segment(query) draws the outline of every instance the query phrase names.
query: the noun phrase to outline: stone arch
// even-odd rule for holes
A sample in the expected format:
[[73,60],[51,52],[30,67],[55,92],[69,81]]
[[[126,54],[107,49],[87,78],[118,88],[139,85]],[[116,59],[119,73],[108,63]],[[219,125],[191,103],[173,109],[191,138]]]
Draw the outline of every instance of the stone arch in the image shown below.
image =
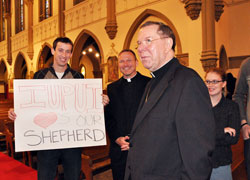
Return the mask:
[[52,46],[50,44],[46,43],[43,44],[38,56],[37,63],[37,67],[36,65],[37,70],[38,70],[49,67],[53,62],[53,56],[51,52],[51,50]]
[[151,16],[154,16],[164,21],[173,31],[175,35],[176,39],[176,53],[178,54],[182,54],[182,48],[180,38],[178,33],[175,27],[171,21],[163,14],[154,10],[148,9],[147,9],[139,15],[134,22],[130,28],[127,34],[124,44],[123,48],[126,49],[130,47],[131,41],[136,31],[145,19]]
[[[104,55],[103,50],[101,46],[101,44],[95,35],[91,32],[87,30],[83,30],[78,36],[74,42],[74,46],[73,53],[71,61],[71,67],[76,70],[80,72],[83,65],[84,66],[86,67],[86,77],[89,78],[102,78],[101,64],[104,62]],[[89,54],[87,50],[92,47],[92,52],[90,53]],[[94,56],[98,52],[99,56],[99,57]],[[82,54],[83,51],[86,51],[86,54]]]
[[222,45],[220,49],[219,58],[219,67],[226,71],[229,67],[229,65],[226,51],[224,45]]
[[0,81],[3,81],[7,83],[8,81],[8,73],[9,75],[8,71],[6,61],[5,63],[4,59],[0,59]]
[[5,59],[0,59],[0,99],[7,99],[8,95],[8,73],[7,66],[4,60]]
[[22,52],[19,52],[16,58],[14,68],[14,78],[17,79],[28,79],[29,77],[27,65],[27,63],[24,57],[25,57]]

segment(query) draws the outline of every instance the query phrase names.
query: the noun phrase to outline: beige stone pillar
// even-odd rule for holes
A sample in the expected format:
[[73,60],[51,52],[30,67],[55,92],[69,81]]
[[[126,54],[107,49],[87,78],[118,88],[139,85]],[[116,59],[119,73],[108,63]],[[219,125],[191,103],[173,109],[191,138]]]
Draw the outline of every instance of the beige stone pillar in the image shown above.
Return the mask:
[[215,13],[214,0],[202,0],[202,47],[201,60],[203,68],[205,71],[209,68],[212,67],[216,67],[217,56],[215,46]]
[[65,20],[64,16],[65,4],[65,0],[58,0],[58,8],[59,6],[58,11],[58,17],[59,15],[58,20],[59,29],[58,27],[59,31],[59,36],[65,36],[65,31],[64,33],[65,29],[65,25],[64,22],[65,22],[64,18]]
[[28,46],[27,53],[29,57],[32,61],[34,53],[33,34],[33,6],[34,0],[26,0],[24,1],[28,8]]
[[107,22],[105,28],[106,32],[108,35],[110,39],[114,39],[116,35],[117,31],[116,13],[116,7],[115,0],[107,0]]
[[11,42],[11,16],[10,12],[8,12],[4,14],[4,16],[6,20],[7,25],[6,28],[6,33],[7,49],[7,61],[11,66],[12,62],[12,57]]

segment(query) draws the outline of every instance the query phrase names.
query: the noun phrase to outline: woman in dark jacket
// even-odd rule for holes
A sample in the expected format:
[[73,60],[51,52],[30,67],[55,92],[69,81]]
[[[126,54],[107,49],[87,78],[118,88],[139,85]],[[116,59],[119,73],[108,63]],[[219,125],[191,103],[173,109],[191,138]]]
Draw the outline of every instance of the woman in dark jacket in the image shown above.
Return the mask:
[[213,108],[216,124],[216,146],[212,156],[213,164],[213,168],[210,180],[221,180],[219,179],[227,180],[232,180],[231,166],[232,160],[232,154],[231,145],[235,144],[238,142],[240,131],[240,118],[239,109],[237,104],[231,100],[225,98],[223,94],[223,89],[226,85],[226,76],[224,71],[218,68],[212,68],[207,71],[205,78],[205,82],[208,88],[209,93]]

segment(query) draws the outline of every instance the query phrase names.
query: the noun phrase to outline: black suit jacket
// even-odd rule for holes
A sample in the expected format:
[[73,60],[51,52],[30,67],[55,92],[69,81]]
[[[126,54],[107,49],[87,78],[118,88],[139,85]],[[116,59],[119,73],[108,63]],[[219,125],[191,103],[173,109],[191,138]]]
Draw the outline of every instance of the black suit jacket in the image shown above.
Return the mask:
[[132,77],[132,81],[136,78],[135,83],[135,91],[132,92],[135,94],[136,99],[132,99],[133,103],[133,107],[136,107],[131,112],[129,112],[133,114],[130,116],[134,118],[129,120],[124,117],[126,117],[125,106],[127,106],[123,103],[125,102],[125,98],[129,98],[124,96],[124,90],[122,84],[124,80],[123,77],[116,81],[108,85],[107,89],[107,93],[109,97],[110,101],[108,105],[105,108],[105,119],[106,129],[111,142],[110,149],[110,155],[112,162],[123,163],[126,161],[126,155],[122,157],[124,157],[122,161],[121,160],[122,156],[121,155],[122,153],[120,147],[115,141],[118,138],[130,134],[130,131],[128,130],[127,126],[131,126],[129,129],[131,129],[133,124],[129,125],[126,123],[133,123],[140,101],[141,98],[144,92],[146,85],[150,79],[151,78],[141,75],[138,71],[136,77],[133,78]]
[[144,103],[146,92],[144,94],[135,119],[131,134],[130,143],[131,146],[128,155],[125,179],[129,179],[129,175],[134,180],[205,180],[209,178],[212,168],[211,157],[215,144],[215,124],[210,100],[207,88],[198,74],[194,71],[179,64],[178,60],[174,58],[174,62],[170,68],[150,94],[147,103]]

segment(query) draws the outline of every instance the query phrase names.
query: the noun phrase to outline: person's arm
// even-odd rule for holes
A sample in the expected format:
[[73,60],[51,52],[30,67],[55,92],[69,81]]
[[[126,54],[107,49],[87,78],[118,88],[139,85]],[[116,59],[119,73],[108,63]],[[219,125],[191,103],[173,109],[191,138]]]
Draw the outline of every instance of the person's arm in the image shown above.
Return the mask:
[[[219,133],[216,133],[216,145],[232,145],[237,143],[239,138],[240,132],[240,114],[238,105],[234,103],[235,104],[230,104],[230,106],[226,113],[228,113],[229,114],[224,114],[225,117],[228,122],[228,126],[221,129]],[[229,133],[226,133],[227,132]]]
[[233,100],[238,103],[240,111],[241,123],[242,127],[242,131],[243,139],[249,139],[250,129],[250,127],[246,119],[247,119],[246,110],[246,104],[248,93],[248,87],[249,89],[247,82],[247,70],[248,72],[246,61],[241,66],[236,83],[235,91],[233,96]]
[[215,145],[215,124],[214,117],[210,100],[207,88],[203,82],[199,77],[192,77],[187,80],[184,84],[182,96],[180,98],[177,109],[176,114],[176,127],[177,131],[180,150],[182,157],[183,164],[182,169],[183,174],[181,176],[183,180],[190,179],[195,179],[204,180],[209,178],[212,168],[212,153],[214,149]]

